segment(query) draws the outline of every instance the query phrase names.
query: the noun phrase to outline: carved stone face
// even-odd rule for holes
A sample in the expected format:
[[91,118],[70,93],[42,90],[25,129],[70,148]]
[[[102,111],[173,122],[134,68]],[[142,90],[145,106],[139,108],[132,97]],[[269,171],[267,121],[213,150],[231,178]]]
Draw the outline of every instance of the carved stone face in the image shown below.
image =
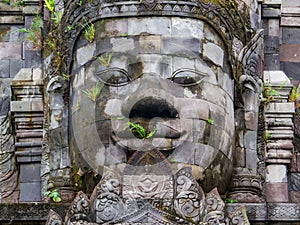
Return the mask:
[[71,140],[71,146],[76,158],[84,159],[89,166],[99,172],[104,165],[122,167],[135,151],[147,151],[155,148],[161,151],[172,165],[175,171],[187,165],[192,165],[194,173],[201,183],[206,192],[217,185],[221,193],[227,187],[231,174],[234,145],[234,105],[233,101],[234,85],[228,61],[228,56],[226,48],[222,40],[214,30],[201,20],[173,17],[144,17],[138,18],[109,19],[95,22],[95,41],[89,44],[82,34],[76,44],[74,54],[74,61],[71,86],[71,130],[73,134]]

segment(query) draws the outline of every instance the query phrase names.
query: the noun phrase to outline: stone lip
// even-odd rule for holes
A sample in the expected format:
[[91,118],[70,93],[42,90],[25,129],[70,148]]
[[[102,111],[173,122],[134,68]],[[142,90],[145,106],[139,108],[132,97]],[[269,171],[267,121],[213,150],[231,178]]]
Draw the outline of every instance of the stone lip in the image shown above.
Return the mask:
[[178,118],[174,119],[164,118],[155,118],[151,119],[145,118],[132,118],[130,122],[136,124],[138,124],[145,128],[147,133],[156,131],[153,136],[149,138],[139,138],[130,130],[129,119],[119,120],[112,120],[112,124],[113,132],[111,133],[111,137],[113,141],[122,147],[130,148],[131,150],[150,149],[154,147],[160,150],[172,150],[179,146],[183,141],[187,139],[188,135],[187,131],[183,129],[182,125],[182,121]]

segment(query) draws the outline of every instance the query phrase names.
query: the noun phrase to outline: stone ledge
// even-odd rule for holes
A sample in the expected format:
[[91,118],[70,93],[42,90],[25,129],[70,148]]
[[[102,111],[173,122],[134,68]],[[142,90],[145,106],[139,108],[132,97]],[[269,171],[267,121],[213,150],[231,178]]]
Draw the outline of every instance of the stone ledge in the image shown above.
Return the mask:
[[242,206],[246,207],[247,214],[250,221],[263,221],[267,222],[268,221],[289,222],[296,221],[294,222],[299,222],[300,218],[300,214],[298,213],[300,209],[300,204],[290,203],[244,203],[246,204],[239,203],[235,203],[233,204],[226,204],[226,209],[228,213],[232,213],[233,212],[238,208]]
[[46,221],[47,219],[48,214],[50,210],[51,209],[57,213],[63,218],[64,218],[69,207],[69,204],[62,203],[58,204],[40,203],[36,202],[34,203],[30,203],[8,204],[0,204],[0,221]]

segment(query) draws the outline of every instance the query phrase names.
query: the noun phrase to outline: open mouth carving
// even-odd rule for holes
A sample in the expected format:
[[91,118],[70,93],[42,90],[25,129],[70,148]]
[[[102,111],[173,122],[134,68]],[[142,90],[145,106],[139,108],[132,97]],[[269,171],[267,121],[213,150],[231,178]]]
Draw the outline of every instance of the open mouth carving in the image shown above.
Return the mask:
[[[154,147],[158,148],[161,150],[170,150],[176,147],[180,141],[185,135],[186,131],[182,129],[178,111],[169,103],[163,99],[155,97],[147,97],[136,102],[128,113],[128,117],[126,119],[112,120],[112,125],[113,131],[111,136],[113,141],[123,146],[133,150],[137,150],[140,148],[144,148],[146,144],[149,148]],[[136,125],[145,131],[146,136],[141,136],[137,130],[132,127]],[[147,134],[151,134],[148,139]]]

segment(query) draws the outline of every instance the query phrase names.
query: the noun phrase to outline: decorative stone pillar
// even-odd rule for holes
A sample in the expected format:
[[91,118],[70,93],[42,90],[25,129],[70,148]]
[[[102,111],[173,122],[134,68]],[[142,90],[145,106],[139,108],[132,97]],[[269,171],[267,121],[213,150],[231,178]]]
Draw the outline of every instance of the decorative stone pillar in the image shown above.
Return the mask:
[[12,133],[11,124],[10,103],[10,95],[11,97],[10,84],[11,80],[6,79],[0,81],[0,203],[13,203],[18,201],[19,192],[17,187],[18,185],[18,172],[16,168],[15,162],[15,158],[14,139]]
[[261,91],[262,83],[261,79],[262,75],[263,43],[263,32],[261,29],[246,46],[242,50],[239,57],[240,62],[243,68],[243,74],[239,78],[239,88],[236,89],[236,99],[238,107],[235,111],[236,121],[236,152],[234,173],[232,178],[231,191],[229,197],[243,203],[252,202],[262,202],[262,189],[260,176],[257,172],[258,155],[257,152],[258,120],[259,107],[260,101],[259,99]]
[[11,111],[13,115],[15,138],[15,151],[20,172],[20,201],[23,202],[40,201],[41,197],[40,190],[41,190],[40,179],[40,166],[42,149],[43,109],[43,82],[41,69],[23,68],[15,77],[12,82],[13,101],[11,103]]
[[[48,163],[48,168],[43,168],[43,176],[48,176],[47,185],[47,190],[58,189],[60,193],[63,202],[68,202],[72,201],[75,195],[72,179],[71,162],[71,158],[69,153],[68,134],[68,105],[65,105],[64,94],[66,86],[66,83],[62,76],[55,76],[48,82],[47,89],[47,94],[46,101],[48,105],[48,115],[47,121],[48,125],[47,136],[47,140],[45,152],[47,156]],[[42,162],[45,164],[46,162]],[[49,173],[48,175],[45,173]]]
[[282,0],[264,0],[262,7],[263,28],[265,32],[264,37],[264,46],[265,44],[264,53],[264,64],[265,62],[264,69],[267,70],[279,70],[280,68],[280,62],[279,47],[280,43],[279,39],[280,35],[280,31],[279,27],[281,14],[281,8]]
[[293,155],[293,116],[295,111],[293,102],[288,102],[288,97],[292,87],[289,80],[283,71],[264,71],[264,78],[265,88],[269,88],[269,90],[273,90],[274,95],[270,96],[265,96],[269,99],[264,103],[265,138],[266,144],[266,153],[265,157],[266,163],[266,198],[267,202],[289,202],[287,175],[287,168],[291,162]]

